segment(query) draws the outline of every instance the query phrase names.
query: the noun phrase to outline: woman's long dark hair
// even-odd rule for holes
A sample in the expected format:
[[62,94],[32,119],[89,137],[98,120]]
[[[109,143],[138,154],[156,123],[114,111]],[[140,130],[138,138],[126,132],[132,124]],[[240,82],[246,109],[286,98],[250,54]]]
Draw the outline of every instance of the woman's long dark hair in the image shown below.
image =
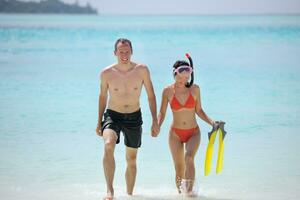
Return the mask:
[[174,71],[173,75],[176,76],[177,74],[178,73],[174,72],[178,67],[183,66],[190,66],[193,70],[193,72],[191,74],[191,78],[190,82],[185,84],[185,86],[189,88],[190,87],[193,85],[194,77],[193,61],[192,60],[189,54],[186,54],[186,56],[189,60],[190,64],[187,62],[183,60],[179,60],[174,63],[173,68],[173,73]]

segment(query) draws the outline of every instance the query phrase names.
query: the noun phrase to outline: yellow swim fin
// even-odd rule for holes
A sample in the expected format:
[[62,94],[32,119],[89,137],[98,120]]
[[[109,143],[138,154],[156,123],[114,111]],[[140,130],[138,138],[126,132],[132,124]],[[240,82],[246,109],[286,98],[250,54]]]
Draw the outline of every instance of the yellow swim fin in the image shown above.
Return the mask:
[[221,122],[220,121],[218,130],[219,134],[219,144],[218,157],[217,161],[216,172],[217,174],[221,172],[223,168],[223,161],[224,145],[224,140],[226,133],[225,129],[224,131],[224,126],[225,122]]
[[218,128],[218,124],[217,123],[213,125],[213,127],[212,131],[208,133],[209,142],[207,148],[206,153],[205,166],[205,170],[204,172],[206,177],[210,172],[211,170],[211,166],[213,151],[215,139],[217,132]]

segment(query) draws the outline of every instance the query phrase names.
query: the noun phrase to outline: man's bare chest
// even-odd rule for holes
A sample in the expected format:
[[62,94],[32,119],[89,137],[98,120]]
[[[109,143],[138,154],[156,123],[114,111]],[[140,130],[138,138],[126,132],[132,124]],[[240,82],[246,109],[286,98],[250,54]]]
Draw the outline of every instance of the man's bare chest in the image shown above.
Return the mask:
[[135,76],[133,75],[124,76],[120,75],[116,75],[110,79],[108,85],[109,83],[109,88],[115,90],[125,90],[129,89],[129,90],[133,89],[136,90],[141,88],[142,84],[142,78],[141,78],[136,75]]

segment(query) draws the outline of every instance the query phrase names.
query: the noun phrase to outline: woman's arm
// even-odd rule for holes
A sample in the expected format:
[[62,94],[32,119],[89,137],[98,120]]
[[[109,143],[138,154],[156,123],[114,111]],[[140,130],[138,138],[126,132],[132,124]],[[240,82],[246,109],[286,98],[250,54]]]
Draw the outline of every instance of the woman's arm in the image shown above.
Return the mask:
[[209,118],[202,108],[201,103],[201,97],[200,90],[199,86],[195,85],[194,88],[195,86],[196,100],[196,106],[195,111],[198,116],[203,120],[209,124],[213,126],[214,122],[213,120]]
[[158,116],[158,124],[160,128],[165,118],[166,111],[168,104],[168,88],[164,88],[162,95],[160,110]]

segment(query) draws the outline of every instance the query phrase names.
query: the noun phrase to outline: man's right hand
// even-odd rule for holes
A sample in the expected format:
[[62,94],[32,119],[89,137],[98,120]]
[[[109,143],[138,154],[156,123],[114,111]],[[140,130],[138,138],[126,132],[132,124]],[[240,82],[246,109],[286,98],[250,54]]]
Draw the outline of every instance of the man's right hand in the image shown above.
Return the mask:
[[101,137],[103,136],[101,123],[97,123],[96,132],[97,135]]

